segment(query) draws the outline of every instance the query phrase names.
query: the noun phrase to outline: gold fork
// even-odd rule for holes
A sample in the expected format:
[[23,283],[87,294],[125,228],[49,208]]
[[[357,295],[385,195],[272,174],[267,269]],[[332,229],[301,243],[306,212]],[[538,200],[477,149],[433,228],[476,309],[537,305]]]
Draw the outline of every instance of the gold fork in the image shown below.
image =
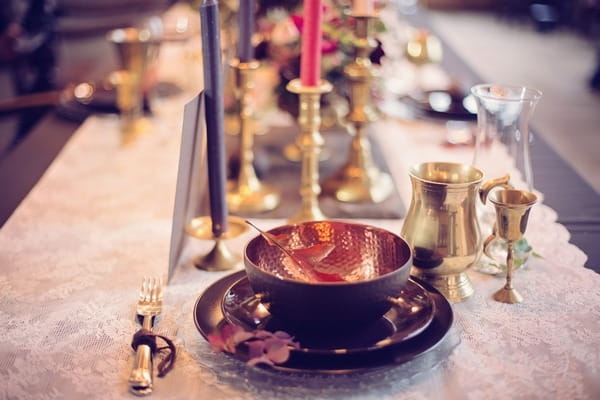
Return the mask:
[[[154,323],[154,317],[160,314],[162,306],[162,279],[156,277],[152,278],[144,277],[141,288],[139,298],[136,309],[136,312],[142,323],[142,327],[151,331]],[[134,365],[129,378],[130,391],[139,396],[149,395],[153,391],[152,360],[152,352],[150,346],[146,344],[139,344],[137,347]]]

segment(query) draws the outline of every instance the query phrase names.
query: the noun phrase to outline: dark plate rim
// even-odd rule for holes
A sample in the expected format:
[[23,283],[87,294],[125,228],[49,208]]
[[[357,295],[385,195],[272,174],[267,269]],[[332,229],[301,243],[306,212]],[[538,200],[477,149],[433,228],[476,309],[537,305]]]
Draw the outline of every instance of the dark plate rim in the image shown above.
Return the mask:
[[[439,111],[432,108],[426,103],[418,98],[413,94],[408,94],[400,97],[400,100],[413,107],[415,110],[433,118],[442,118],[467,121],[477,120],[477,114],[469,111],[463,107],[464,111]],[[444,92],[452,96],[452,94],[445,90],[428,90],[423,92],[423,94],[430,94],[436,92]],[[462,96],[461,100],[463,100],[471,94],[467,93]]]
[[[290,359],[284,364],[260,367],[276,371],[291,373],[316,373],[333,375],[375,370],[401,364],[420,357],[436,348],[448,334],[453,323],[454,318],[451,305],[441,293],[425,282],[411,276],[413,280],[427,290],[428,294],[432,296],[435,306],[434,317],[431,323],[422,333],[400,343],[365,353],[341,354],[332,355],[310,354],[292,351]],[[208,336],[212,331],[226,322],[220,306],[223,297],[229,287],[246,275],[245,271],[241,270],[221,278],[212,283],[198,296],[193,309],[193,315],[194,323],[201,336],[208,340]],[[198,317],[199,312],[211,314],[210,330],[202,327]],[[225,353],[229,356],[242,362],[246,361],[240,353]],[[199,310],[202,302],[208,303],[213,310]]]
[[[340,354],[357,354],[371,351],[375,351],[395,345],[412,338],[425,330],[429,325],[433,319],[435,314],[435,303],[432,298],[428,295],[428,291],[420,284],[410,278],[408,283],[415,286],[423,292],[428,298],[430,305],[430,312],[421,321],[417,328],[403,336],[399,335],[392,340],[383,344],[377,344],[377,343],[367,347],[348,349],[318,349],[302,347],[292,350],[295,352],[299,352],[309,354],[333,355]],[[244,280],[248,281],[247,276],[243,276],[230,285],[224,292],[224,296],[232,290],[235,286],[240,284]],[[227,315],[227,313],[224,309],[224,302],[221,300],[221,312],[227,322],[234,323]],[[391,324],[393,322],[388,319]]]

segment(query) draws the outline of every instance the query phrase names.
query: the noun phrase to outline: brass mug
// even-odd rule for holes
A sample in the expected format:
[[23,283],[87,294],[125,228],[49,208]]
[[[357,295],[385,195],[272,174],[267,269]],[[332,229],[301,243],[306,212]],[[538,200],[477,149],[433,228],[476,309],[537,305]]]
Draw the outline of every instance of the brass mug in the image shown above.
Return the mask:
[[412,273],[436,287],[451,301],[458,302],[465,300],[473,294],[474,288],[465,272],[480,258],[482,250],[482,243],[480,229],[476,213],[477,198],[485,199],[490,190],[496,187],[508,187],[509,175],[482,183],[483,179],[483,171],[466,164],[442,162],[426,162],[412,167],[409,172],[412,185],[412,196],[410,206],[400,234],[413,248],[413,264]]

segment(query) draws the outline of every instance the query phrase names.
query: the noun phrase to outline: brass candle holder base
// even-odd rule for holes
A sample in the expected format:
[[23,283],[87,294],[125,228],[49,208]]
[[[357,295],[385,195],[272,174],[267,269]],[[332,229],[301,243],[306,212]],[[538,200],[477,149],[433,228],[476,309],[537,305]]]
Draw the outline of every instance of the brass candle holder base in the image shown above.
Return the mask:
[[505,303],[512,304],[517,304],[523,302],[523,297],[515,288],[509,287],[504,287],[497,291],[493,296],[494,300]]
[[[338,201],[352,203],[380,203],[389,197],[393,191],[394,185],[393,181],[390,175],[379,170],[370,159],[370,146],[368,142],[361,145],[353,145],[349,161],[333,176],[324,181],[322,185],[324,192],[335,197]],[[361,141],[367,141],[367,138],[360,138]],[[368,158],[369,162],[365,162]]]
[[437,275],[424,273],[417,269],[413,268],[410,273],[422,279],[436,288],[450,301],[454,303],[462,302],[466,300],[474,294],[474,287],[468,275],[464,272],[446,275]]
[[124,119],[121,122],[121,141],[122,145],[126,146],[136,141],[140,137],[151,133],[152,127],[150,121],[143,117],[139,117],[132,120]]
[[301,152],[301,171],[300,194],[302,202],[300,209],[287,221],[293,223],[326,219],[318,204],[318,197],[321,191],[319,183],[319,170],[318,166],[319,158],[324,141],[319,131],[321,123],[320,110],[320,96],[332,90],[332,86],[329,82],[322,80],[317,86],[304,86],[298,78],[288,83],[287,88],[290,92],[298,94],[300,102],[298,120],[301,132],[297,139],[297,145]]
[[228,183],[227,201],[229,209],[236,213],[249,213],[267,211],[276,208],[280,202],[280,195],[276,189],[260,181],[256,175],[253,164],[254,157],[253,148],[255,128],[254,110],[252,104],[251,91],[254,87],[254,73],[260,65],[256,60],[245,63],[234,60],[231,66],[236,71],[236,96],[239,103],[240,151],[240,168],[237,180]]
[[[302,153],[296,142],[292,142],[284,146],[283,153],[284,157],[289,161],[296,162],[300,162],[302,159]],[[328,160],[331,156],[330,152],[325,149],[322,149],[319,155],[319,161],[324,161]]]
[[185,229],[189,235],[202,240],[214,240],[215,244],[208,254],[195,258],[193,264],[199,269],[210,271],[223,271],[243,267],[243,261],[241,256],[232,253],[226,245],[225,240],[236,238],[247,231],[248,227],[242,219],[230,216],[228,219],[228,231],[219,237],[213,236],[211,218],[208,216],[193,218],[188,224]]
[[373,161],[370,143],[366,135],[366,126],[379,118],[371,100],[371,82],[378,75],[374,69],[369,57],[370,52],[376,44],[371,35],[370,24],[375,17],[369,16],[355,16],[356,23],[355,58],[353,62],[344,68],[344,74],[350,85],[350,109],[346,117],[348,127],[353,137],[350,147],[348,161],[334,176],[326,180],[323,185],[325,192],[334,196],[338,201],[353,203],[381,203],[393,193],[393,182],[390,175],[381,171]]
[[233,181],[228,183],[227,203],[230,210],[236,213],[253,213],[271,210],[275,209],[280,203],[281,198],[280,194],[276,189],[269,185],[259,182],[255,185],[249,186],[236,185]]

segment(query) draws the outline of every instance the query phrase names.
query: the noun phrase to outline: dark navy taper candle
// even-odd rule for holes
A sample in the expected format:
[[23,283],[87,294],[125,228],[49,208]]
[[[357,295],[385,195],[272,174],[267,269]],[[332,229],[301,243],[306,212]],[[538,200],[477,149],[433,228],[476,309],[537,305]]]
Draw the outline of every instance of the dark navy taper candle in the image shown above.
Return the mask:
[[203,0],[200,8],[204,81],[207,140],[207,154],[209,185],[210,211],[212,223],[212,229],[214,236],[218,237],[227,230],[227,219],[228,213],[226,201],[226,171],[224,137],[224,110],[223,87],[223,74],[221,57],[218,3],[216,0]]
[[240,62],[250,62],[254,57],[254,50],[252,44],[252,37],[254,29],[254,24],[255,0],[240,0],[238,12],[238,23],[239,31],[237,56]]

